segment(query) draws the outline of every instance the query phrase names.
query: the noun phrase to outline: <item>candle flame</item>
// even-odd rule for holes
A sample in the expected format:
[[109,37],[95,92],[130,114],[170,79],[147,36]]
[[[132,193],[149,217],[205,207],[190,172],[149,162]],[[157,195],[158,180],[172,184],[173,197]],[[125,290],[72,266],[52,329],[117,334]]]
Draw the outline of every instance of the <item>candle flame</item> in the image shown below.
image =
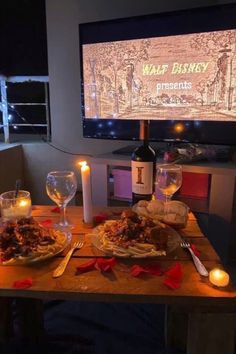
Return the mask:
[[26,206],[28,203],[26,200],[22,200],[19,202],[19,206],[22,207]]
[[87,165],[87,161],[80,161],[79,164],[79,166],[83,167]]

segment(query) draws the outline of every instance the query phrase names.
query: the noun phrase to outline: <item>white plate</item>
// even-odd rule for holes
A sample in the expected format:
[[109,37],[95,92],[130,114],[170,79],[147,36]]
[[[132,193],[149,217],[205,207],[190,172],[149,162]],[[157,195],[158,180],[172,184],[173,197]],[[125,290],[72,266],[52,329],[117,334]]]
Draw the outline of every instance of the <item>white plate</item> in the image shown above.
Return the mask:
[[6,261],[1,262],[1,265],[26,265],[34,263],[36,263],[49,259],[62,252],[68,245],[71,241],[72,236],[71,232],[58,230],[54,229],[50,229],[52,233],[53,232],[57,233],[58,237],[58,242],[52,245],[44,246],[40,246],[40,250],[37,254],[33,254],[27,257],[19,256],[12,258]]
[[[153,249],[155,253],[154,255],[151,249],[150,252],[146,252],[143,256],[143,254],[138,255],[126,254],[120,254],[115,252],[117,251],[112,251],[104,250],[103,245],[101,240],[100,231],[102,225],[100,225],[93,229],[93,231],[90,236],[91,236],[91,241],[94,246],[105,254],[111,256],[122,257],[143,258],[155,257],[160,256],[164,256],[171,253],[177,248],[179,247],[181,240],[181,238],[177,231],[172,228],[168,226],[166,226],[166,230],[168,231],[168,235],[167,248],[166,252],[160,250],[160,252],[155,250],[154,246],[153,245]],[[113,221],[109,220],[108,223],[109,223]]]

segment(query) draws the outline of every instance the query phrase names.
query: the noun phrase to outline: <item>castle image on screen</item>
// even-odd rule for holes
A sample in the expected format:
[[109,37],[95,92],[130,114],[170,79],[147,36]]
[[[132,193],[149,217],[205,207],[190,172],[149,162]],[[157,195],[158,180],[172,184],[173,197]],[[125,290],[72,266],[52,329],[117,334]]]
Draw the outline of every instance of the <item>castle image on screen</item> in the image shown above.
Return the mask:
[[82,53],[83,65],[84,103],[85,118],[149,119],[163,120],[168,119],[179,120],[236,121],[236,30],[219,31],[153,38],[128,40],[88,44],[84,44]]

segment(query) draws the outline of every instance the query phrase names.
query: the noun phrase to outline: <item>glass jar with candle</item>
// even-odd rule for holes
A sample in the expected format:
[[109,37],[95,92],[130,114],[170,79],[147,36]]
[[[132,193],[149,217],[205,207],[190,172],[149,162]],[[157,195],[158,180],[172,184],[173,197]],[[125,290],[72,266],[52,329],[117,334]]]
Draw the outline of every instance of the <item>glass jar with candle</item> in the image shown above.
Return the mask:
[[1,216],[3,221],[8,220],[15,220],[24,217],[30,217],[31,215],[31,199],[29,191],[19,190],[16,196],[16,191],[9,191],[1,194],[0,197]]

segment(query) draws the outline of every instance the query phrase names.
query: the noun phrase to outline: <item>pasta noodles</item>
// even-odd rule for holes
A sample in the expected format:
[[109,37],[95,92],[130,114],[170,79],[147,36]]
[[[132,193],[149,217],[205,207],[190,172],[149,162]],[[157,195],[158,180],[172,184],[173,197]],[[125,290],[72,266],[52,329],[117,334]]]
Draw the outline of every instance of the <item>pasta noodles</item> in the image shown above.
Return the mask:
[[5,223],[0,234],[0,248],[2,261],[2,265],[26,264],[49,258],[63,250],[67,244],[68,238],[68,234],[59,230],[43,228],[34,218],[22,218],[15,223],[10,221]]
[[106,223],[97,227],[95,232],[99,243],[98,248],[105,253],[120,257],[125,257],[142,258],[146,257],[165,256],[166,254],[166,250],[157,249],[155,244],[145,243],[138,242],[134,240],[129,244],[125,246],[114,241],[110,240],[107,233],[111,226],[117,222],[115,221],[107,221]]

